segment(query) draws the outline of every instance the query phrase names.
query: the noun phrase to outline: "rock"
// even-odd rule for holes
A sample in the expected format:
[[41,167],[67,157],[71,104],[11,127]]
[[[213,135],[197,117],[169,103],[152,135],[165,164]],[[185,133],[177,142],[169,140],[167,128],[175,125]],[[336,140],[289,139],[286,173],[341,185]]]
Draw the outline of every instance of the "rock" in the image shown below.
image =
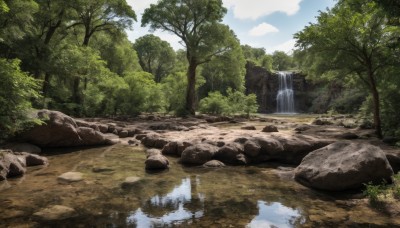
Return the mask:
[[78,182],[83,180],[83,174],[79,172],[68,172],[64,173],[57,178],[59,182],[63,183],[67,183]]
[[172,141],[165,145],[162,150],[162,154],[173,155],[181,156],[182,152],[188,147],[193,145],[192,143],[184,141]]
[[201,165],[211,160],[216,152],[218,151],[218,147],[208,144],[204,143],[200,143],[202,144],[197,144],[193,146],[187,147],[182,153],[181,158],[181,162],[187,164]]
[[93,167],[92,170],[92,172],[96,173],[111,172],[115,171],[114,169],[106,167]]
[[128,139],[128,144],[132,146],[139,146],[141,142],[139,140],[135,139],[130,139],[129,141]]
[[302,124],[304,125],[297,126],[294,130],[298,132],[301,132],[306,131],[312,128],[310,127],[312,126],[310,126],[306,124]]
[[203,163],[203,167],[210,168],[216,168],[225,167],[225,164],[223,162],[216,160],[212,160],[210,161],[209,161],[204,164]]
[[354,139],[358,139],[360,137],[356,134],[351,132],[345,132],[345,133],[338,135],[338,138],[350,140]]
[[333,142],[326,140],[322,140],[311,136],[299,135],[295,136],[287,135],[277,135],[273,137],[281,144],[283,148],[282,152],[269,153],[272,159],[272,160],[276,160],[282,163],[287,164],[291,164],[296,165],[300,164],[302,160],[306,155],[315,150],[324,147],[328,145]]
[[45,122],[44,124],[36,126],[20,134],[20,138],[25,141],[32,143],[41,147],[58,147],[81,146],[106,145],[111,144],[111,142],[104,134],[89,127],[79,127],[76,123],[74,119],[58,111],[41,110],[36,113],[38,118]]
[[243,153],[243,147],[241,144],[235,143],[229,143],[222,147],[215,153],[214,158],[225,163],[230,164],[236,165],[237,164],[242,164],[242,157],[238,156],[239,154]]
[[385,151],[386,158],[388,159],[389,163],[391,166],[394,172],[394,173],[398,173],[400,170],[400,150],[387,150],[389,151]]
[[129,136],[129,132],[127,130],[123,130],[119,132],[118,136],[121,138],[125,138]]
[[126,177],[124,181],[121,184],[121,188],[125,189],[128,188],[132,187],[138,184],[138,182],[142,179],[139,177],[132,176],[130,177]]
[[316,119],[311,123],[314,125],[333,125],[333,122],[329,119],[325,119],[327,118],[319,119],[320,118]]
[[49,221],[62,220],[72,218],[77,216],[78,215],[76,211],[72,208],[60,205],[56,205],[43,209],[38,212],[34,213],[33,216],[36,220]]
[[146,161],[145,160],[146,169],[167,169],[169,166],[169,161],[165,156],[161,155],[153,155],[149,157],[148,157]]
[[152,156],[158,155],[162,155],[162,152],[158,149],[149,149],[147,150],[146,151],[146,158],[148,158]]
[[36,154],[39,154],[43,151],[37,146],[32,144],[26,143],[10,143],[4,146],[5,149],[9,149],[13,151],[14,152],[24,152]]
[[26,170],[24,162],[18,158],[18,156],[14,154],[11,150],[0,150],[0,181],[4,180],[8,178],[21,176],[25,174]]
[[386,136],[382,139],[382,143],[383,142],[390,145],[395,145],[398,141],[399,140],[395,137],[391,136]]
[[107,133],[108,131],[108,125],[104,124],[98,124],[98,127],[101,133]]
[[168,142],[167,140],[160,135],[156,133],[150,133],[145,136],[145,137],[141,139],[141,141],[146,147],[162,149]]
[[256,127],[252,125],[245,125],[247,126],[242,126],[241,129],[246,130],[256,130]]
[[308,187],[324,190],[337,191],[360,188],[365,183],[371,182],[380,183],[384,180],[389,180],[393,173],[392,169],[382,150],[379,148],[369,144],[344,141],[340,141],[312,152],[305,157],[301,163],[295,170],[295,180]]
[[23,153],[25,160],[26,166],[30,167],[31,166],[47,165],[48,163],[48,159],[46,157],[40,156],[35,154]]
[[276,126],[272,125],[268,125],[264,127],[262,131],[263,132],[278,132],[278,128]]
[[261,147],[255,142],[251,140],[250,140],[246,142],[245,141],[244,148],[244,154],[245,154],[251,157],[255,157],[259,154]]

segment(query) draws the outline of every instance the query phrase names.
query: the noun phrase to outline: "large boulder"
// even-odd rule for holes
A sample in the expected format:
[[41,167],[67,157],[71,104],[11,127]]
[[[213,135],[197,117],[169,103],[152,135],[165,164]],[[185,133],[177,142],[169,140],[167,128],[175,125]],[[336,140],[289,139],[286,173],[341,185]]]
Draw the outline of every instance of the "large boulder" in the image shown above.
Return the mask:
[[22,133],[20,137],[23,140],[32,143],[41,147],[58,147],[81,146],[86,146],[101,145],[112,144],[113,141],[108,139],[106,136],[90,127],[79,127],[76,123],[74,119],[58,111],[42,110],[37,112],[37,118],[38,118],[45,122],[41,125],[38,125]]
[[381,149],[372,145],[364,143],[357,143],[345,141],[341,141],[309,153],[295,170],[295,180],[308,187],[324,190],[337,191],[360,188],[365,183],[371,182],[380,183],[384,180],[388,180],[393,175],[393,171],[385,155]]
[[213,145],[208,144],[204,143],[200,143],[202,144],[197,144],[193,146],[191,146],[185,149],[182,153],[181,158],[181,162],[186,164],[201,165],[211,160],[219,148]]
[[171,141],[164,146],[162,150],[162,154],[173,155],[181,156],[182,152],[188,147],[193,145],[192,143],[184,141]]

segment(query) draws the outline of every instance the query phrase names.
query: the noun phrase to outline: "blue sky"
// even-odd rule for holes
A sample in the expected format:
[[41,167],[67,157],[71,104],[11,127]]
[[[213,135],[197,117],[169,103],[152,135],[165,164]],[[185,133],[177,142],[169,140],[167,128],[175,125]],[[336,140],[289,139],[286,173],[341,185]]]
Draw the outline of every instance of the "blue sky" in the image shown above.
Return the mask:
[[[269,54],[276,50],[290,52],[294,45],[293,34],[301,30],[310,22],[314,22],[319,10],[324,11],[327,7],[331,7],[337,2],[334,0],[223,0],[224,6],[228,8],[228,12],[225,17],[223,22],[228,25],[236,34],[242,44],[247,44],[253,47],[264,47]],[[134,24],[134,31],[128,31],[128,37],[133,42],[139,37],[149,33],[148,28],[140,28],[141,15],[146,7],[157,2],[157,0],[127,0],[138,15],[138,22]],[[156,31],[154,34],[169,42],[175,50],[183,47],[179,43],[179,38],[172,34],[166,32]]]

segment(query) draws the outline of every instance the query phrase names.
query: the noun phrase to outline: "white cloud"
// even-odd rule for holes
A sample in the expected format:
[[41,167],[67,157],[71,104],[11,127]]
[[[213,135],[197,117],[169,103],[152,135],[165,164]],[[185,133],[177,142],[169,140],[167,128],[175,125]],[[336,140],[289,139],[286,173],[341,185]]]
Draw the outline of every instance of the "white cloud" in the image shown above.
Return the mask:
[[303,0],[223,0],[224,6],[231,10],[232,7],[235,18],[242,19],[251,19],[255,20],[263,16],[269,15],[276,12],[282,12],[288,15],[293,15],[297,13],[300,9],[300,2]]
[[268,33],[272,33],[279,32],[279,30],[277,28],[270,24],[264,22],[260,24],[255,27],[252,28],[249,32],[250,36],[262,36]]
[[286,53],[290,54],[292,53],[295,46],[296,40],[294,39],[292,39],[285,42],[275,46],[268,50],[266,51],[270,52],[279,51],[284,51]]

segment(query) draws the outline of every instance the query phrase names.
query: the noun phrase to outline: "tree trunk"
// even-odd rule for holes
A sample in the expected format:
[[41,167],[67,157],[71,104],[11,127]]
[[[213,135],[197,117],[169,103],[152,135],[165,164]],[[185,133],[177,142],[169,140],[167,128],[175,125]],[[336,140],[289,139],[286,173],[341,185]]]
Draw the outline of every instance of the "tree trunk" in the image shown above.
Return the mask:
[[373,71],[369,71],[368,75],[370,83],[370,87],[373,98],[373,116],[374,120],[375,132],[379,138],[382,138],[381,119],[380,116],[380,105],[379,92],[378,92],[374,76],[372,72]]
[[196,73],[196,69],[198,65],[195,59],[193,58],[191,58],[189,62],[189,65],[187,73],[187,81],[188,79],[186,94],[186,104],[185,108],[188,113],[192,115],[195,115],[195,95]]

